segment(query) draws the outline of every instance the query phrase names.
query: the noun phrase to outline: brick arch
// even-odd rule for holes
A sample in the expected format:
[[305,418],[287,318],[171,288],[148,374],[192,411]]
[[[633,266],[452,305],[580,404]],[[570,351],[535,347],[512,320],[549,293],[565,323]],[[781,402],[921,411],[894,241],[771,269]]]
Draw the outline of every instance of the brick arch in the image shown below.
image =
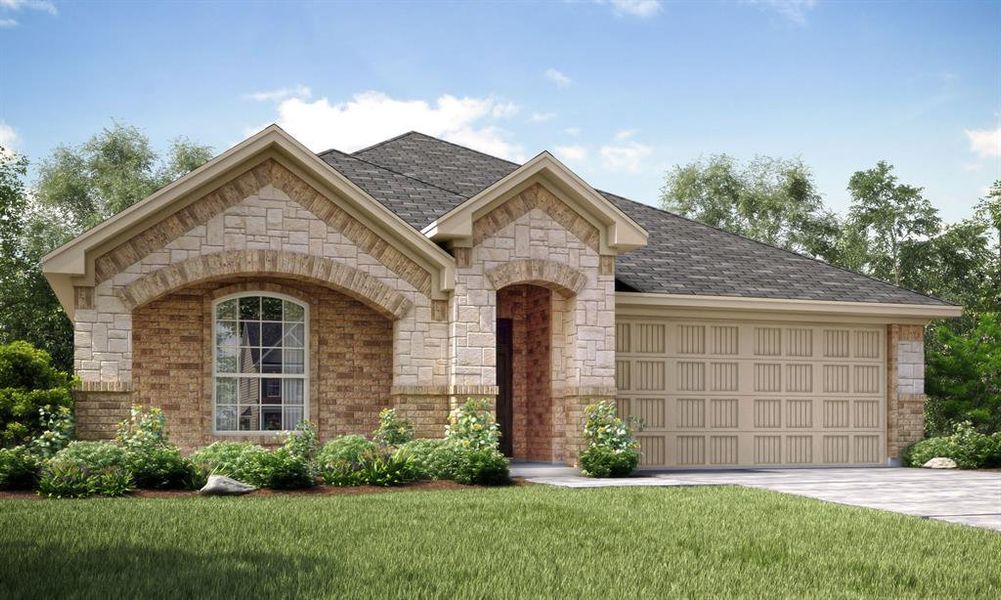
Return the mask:
[[401,293],[366,273],[342,263],[308,254],[268,250],[237,250],[201,255],[168,266],[148,274],[119,290],[118,294],[127,309],[132,310],[175,290],[194,284],[220,278],[258,275],[283,276],[310,282],[337,290],[366,304],[391,319],[399,319],[411,309],[413,303]]
[[508,262],[487,272],[486,275],[496,291],[513,284],[534,284],[549,288],[567,297],[576,295],[586,284],[587,278],[585,274],[564,264],[552,261],[533,259]]

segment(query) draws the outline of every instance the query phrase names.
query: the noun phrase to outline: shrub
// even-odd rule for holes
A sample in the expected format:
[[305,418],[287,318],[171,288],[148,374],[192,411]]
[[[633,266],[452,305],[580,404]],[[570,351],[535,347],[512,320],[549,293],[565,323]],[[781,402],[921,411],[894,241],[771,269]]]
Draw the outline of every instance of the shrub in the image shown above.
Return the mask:
[[610,401],[602,401],[585,407],[584,433],[585,447],[579,458],[582,474],[591,477],[622,477],[627,476],[637,467],[639,460],[638,444],[635,440],[631,425],[618,417],[615,403]]
[[0,345],[0,445],[4,446],[24,444],[43,432],[44,424],[38,421],[39,410],[47,406],[51,412],[57,412],[60,407],[70,408],[72,404],[71,388],[73,380],[69,375],[53,368],[49,353],[36,349],[27,342],[16,341],[5,345]]
[[407,454],[411,461],[415,479],[442,480],[452,480],[469,485],[502,485],[510,482],[509,467],[506,458],[495,448],[469,448],[448,440],[430,439],[421,439],[410,442],[401,447],[398,452]]
[[120,422],[117,429],[116,440],[126,453],[126,466],[133,477],[137,487],[143,489],[181,489],[193,487],[197,482],[194,465],[189,460],[183,457],[178,449],[169,443],[167,434],[165,417],[159,408],[153,408],[145,412],[141,406],[132,406],[129,418]]
[[965,469],[973,469],[987,467],[1001,467],[1001,433],[987,435],[976,431],[971,423],[964,422],[956,425],[951,435],[928,438],[909,446],[904,452],[902,458],[906,466],[920,467],[932,458],[941,457],[949,458],[955,461],[958,467]]
[[283,443],[283,447],[294,456],[299,456],[309,463],[314,460],[319,449],[319,441],[317,431],[314,425],[309,421],[304,420],[297,424],[294,430],[285,434],[281,434],[279,438]]
[[168,442],[166,427],[166,420],[161,409],[155,407],[145,411],[140,405],[132,405],[130,412],[130,417],[120,422],[117,427],[116,440],[121,447],[128,451],[132,451],[165,446]]
[[36,488],[41,463],[40,459],[23,446],[18,446],[10,449],[0,449],[0,489],[9,490],[27,490]]
[[926,384],[929,397],[927,431],[932,434],[948,435],[952,423],[968,421],[977,429],[986,433],[1001,431],[1001,313],[982,313],[969,331],[957,333],[946,325],[936,327],[930,340],[927,358]]
[[339,486],[374,485],[384,486],[397,485],[413,480],[414,474],[410,456],[406,453],[392,453],[360,435],[345,435],[328,442],[319,453],[317,459],[318,468],[325,484]]
[[43,458],[48,458],[53,456],[68,445],[72,439],[74,430],[74,418],[71,410],[64,406],[51,413],[45,406],[39,409],[39,421],[43,431],[31,441],[30,448],[33,453]]
[[130,492],[133,486],[133,479],[126,466],[127,454],[122,448],[106,442],[78,442],[71,443],[46,462],[41,472],[38,484],[39,492],[50,497],[68,498],[79,498],[93,495],[120,496]]
[[458,453],[457,446],[447,445],[447,441],[443,439],[415,439],[401,446],[396,452],[406,452],[410,458],[415,479],[427,480],[451,479],[455,472],[453,455]]
[[413,440],[414,436],[414,426],[408,421],[397,416],[394,409],[383,409],[379,415],[379,426],[373,433],[374,440],[380,444],[386,446],[397,447]]
[[453,443],[469,448],[497,448],[499,443],[499,427],[490,411],[488,402],[484,400],[470,399],[463,405],[453,410],[449,417],[449,424],[446,428],[446,439]]
[[312,487],[316,484],[313,466],[309,460],[286,447],[282,447],[270,452],[267,451],[253,454],[249,461],[249,467],[244,474],[244,481],[260,487],[265,487],[273,489],[295,489]]
[[464,485],[506,485],[510,483],[510,477],[508,463],[502,453],[495,449],[489,448],[467,449],[463,448],[458,453],[458,459],[454,467],[454,480]]
[[262,461],[260,455],[268,452],[260,446],[245,442],[227,442],[223,441],[211,444],[194,453],[190,458],[195,468],[206,473],[224,475],[249,484],[258,485],[261,476],[260,471]]

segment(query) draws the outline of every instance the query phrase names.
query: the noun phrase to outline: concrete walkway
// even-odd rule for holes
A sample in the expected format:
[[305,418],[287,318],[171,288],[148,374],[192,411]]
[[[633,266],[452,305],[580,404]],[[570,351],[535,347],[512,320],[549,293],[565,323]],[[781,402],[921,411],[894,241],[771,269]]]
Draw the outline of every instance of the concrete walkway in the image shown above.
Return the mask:
[[752,470],[640,472],[638,476],[622,479],[593,479],[582,477],[572,469],[545,465],[515,465],[511,468],[514,474],[536,483],[576,488],[619,486],[658,486],[737,485],[809,497],[842,504],[886,510],[900,513],[987,528],[1001,531],[1001,472],[883,468],[760,469]]

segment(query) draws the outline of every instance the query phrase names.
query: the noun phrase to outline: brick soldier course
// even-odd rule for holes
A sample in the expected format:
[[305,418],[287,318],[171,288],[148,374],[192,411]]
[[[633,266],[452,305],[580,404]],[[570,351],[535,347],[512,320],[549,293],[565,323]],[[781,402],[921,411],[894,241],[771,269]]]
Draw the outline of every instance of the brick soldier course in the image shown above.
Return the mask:
[[[520,166],[413,132],[351,155],[333,151],[314,156],[282,131],[272,126],[148,199],[46,257],[43,267],[74,323],[78,432],[83,439],[109,438],[131,403],[162,407],[176,443],[189,450],[222,438],[272,443],[269,433],[214,433],[213,301],[241,294],[277,294],[308,307],[306,379],[307,417],[316,423],[322,438],[373,430],[380,409],[393,406],[426,437],[441,436],[449,410],[470,398],[497,398],[496,318],[513,320],[513,457],[573,464],[580,449],[580,425],[586,404],[616,398],[616,325],[627,311],[660,324],[711,313],[712,318],[874,324],[886,328],[885,458],[892,459],[921,435],[923,424],[923,324],[932,318],[957,315],[960,308],[710,228],[591,188],[546,153]],[[633,373],[638,381],[660,382],[661,374]]]

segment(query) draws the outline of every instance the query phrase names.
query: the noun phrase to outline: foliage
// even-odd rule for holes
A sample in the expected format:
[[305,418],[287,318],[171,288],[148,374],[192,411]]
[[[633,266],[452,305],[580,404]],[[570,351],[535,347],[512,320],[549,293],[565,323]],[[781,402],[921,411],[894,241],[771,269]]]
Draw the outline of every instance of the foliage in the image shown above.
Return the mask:
[[459,446],[450,444],[445,439],[415,439],[401,446],[398,451],[407,453],[410,458],[416,480],[430,480],[453,479],[455,470],[451,466],[455,460],[453,455],[457,455]]
[[0,490],[27,490],[36,488],[38,480],[38,474],[42,461],[25,446],[18,446],[11,448],[0,448]]
[[339,486],[376,485],[383,486],[398,485],[413,480],[414,476],[410,456],[405,452],[392,452],[359,435],[345,435],[330,441],[321,450],[317,457],[318,468],[325,484]]
[[42,433],[33,439],[29,445],[32,452],[43,458],[51,457],[64,448],[71,442],[75,427],[73,413],[69,408],[64,406],[53,412],[51,412],[44,407],[39,409],[39,421],[43,429]]
[[373,434],[373,439],[381,445],[394,447],[400,446],[414,439],[414,428],[413,424],[406,420],[397,416],[395,409],[387,408],[379,412],[379,426]]
[[733,157],[724,154],[707,157],[683,166],[677,165],[667,174],[660,201],[664,208],[709,225],[783,248],[831,260],[839,224],[834,214],[824,206],[809,169],[800,160],[788,160],[759,156],[741,167]]
[[72,407],[71,385],[73,380],[69,375],[54,368],[47,352],[35,348],[23,341],[16,341],[8,344],[0,345],[0,445],[14,445],[27,443],[44,431],[46,423],[39,421],[39,410],[57,411],[61,407]]
[[319,449],[319,440],[316,428],[309,420],[303,420],[298,423],[292,432],[279,434],[279,439],[283,444],[284,449],[292,455],[303,458],[307,463],[311,463],[315,458]]
[[77,441],[71,443],[48,460],[42,469],[38,484],[39,492],[49,497],[70,498],[86,497],[92,495],[121,496],[132,490],[134,482],[127,466],[127,454],[124,449],[108,442],[95,442]]
[[287,447],[282,447],[269,452],[254,453],[249,461],[249,467],[245,472],[243,481],[261,487],[265,487],[273,489],[291,489],[306,488],[314,486],[316,482],[313,466],[309,459]]
[[249,484],[257,485],[261,477],[261,465],[267,463],[260,455],[267,454],[267,450],[260,446],[246,442],[219,441],[211,444],[195,452],[190,458],[195,467],[212,474],[224,475]]
[[440,480],[453,480],[466,485],[502,485],[510,483],[510,475],[507,459],[495,448],[476,448],[445,439],[418,439],[405,444],[399,448],[398,453],[406,453],[412,464],[415,479]]
[[632,426],[618,417],[616,405],[613,401],[601,401],[586,407],[583,427],[585,447],[579,458],[582,474],[593,477],[622,477],[627,476],[637,467],[639,460],[638,444],[635,439]]
[[445,437],[451,442],[467,448],[497,448],[499,444],[499,427],[489,409],[489,402],[482,399],[469,399],[466,403],[451,411]]
[[139,405],[133,405],[130,410],[130,417],[120,422],[117,427],[116,442],[127,451],[164,446],[168,441],[166,430],[166,419],[161,409],[155,406],[147,411]]
[[973,327],[964,334],[957,334],[947,327],[938,327],[935,331],[937,344],[927,355],[926,389],[929,396],[928,431],[933,434],[947,432],[953,422],[970,421],[976,428],[986,432],[1001,431],[1001,313],[985,313],[980,315]]
[[168,441],[165,417],[160,409],[155,407],[145,411],[140,405],[134,405],[131,409],[129,418],[119,423],[115,440],[126,451],[126,465],[139,489],[184,489],[194,487],[199,478],[191,461],[181,455],[180,451]]
[[958,467],[966,469],[1001,467],[1001,432],[987,435],[978,431],[968,422],[963,422],[956,425],[952,434],[924,439],[908,447],[903,454],[904,463],[908,466],[919,467],[925,464],[928,460],[938,457],[950,458],[956,462]]
[[453,465],[454,473],[452,479],[459,483],[466,485],[483,485],[487,486],[506,485],[511,483],[508,462],[501,452],[494,448],[469,448],[463,447],[452,456],[457,456],[458,460]]

